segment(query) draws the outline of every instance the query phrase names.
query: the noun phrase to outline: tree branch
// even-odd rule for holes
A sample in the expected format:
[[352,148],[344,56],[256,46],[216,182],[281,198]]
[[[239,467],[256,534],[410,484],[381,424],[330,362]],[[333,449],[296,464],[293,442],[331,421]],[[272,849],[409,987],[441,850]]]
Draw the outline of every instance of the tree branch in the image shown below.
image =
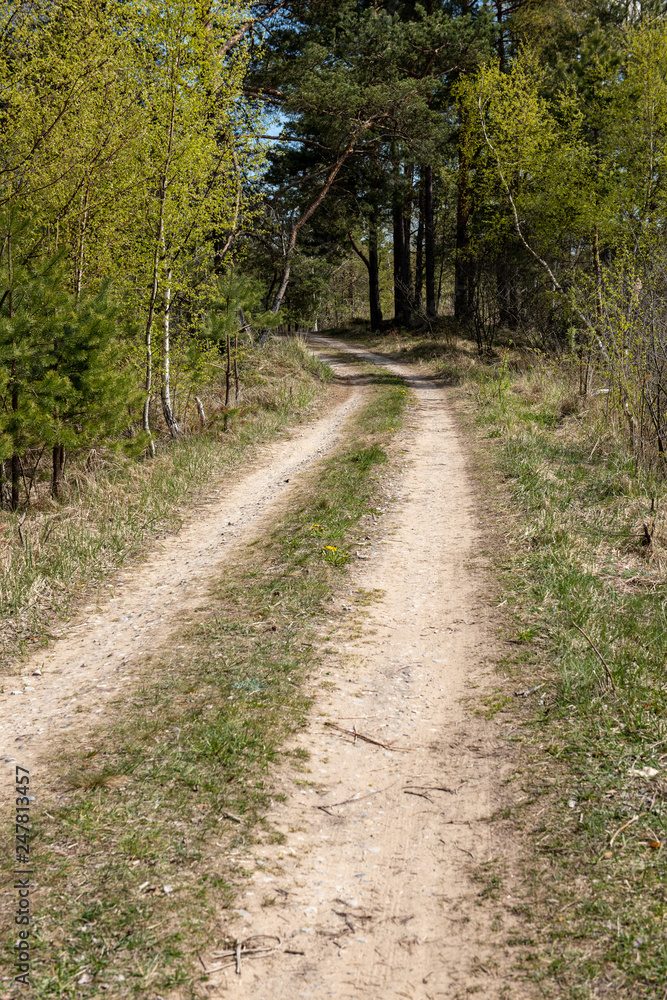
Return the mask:
[[348,236],[351,243],[352,247],[355,252],[361,259],[368,269],[370,270],[370,264],[369,260],[363,252],[358,246],[355,241],[352,235],[351,231],[349,231]]
[[240,28],[228,41],[224,43],[220,50],[220,55],[225,56],[247,33],[251,28],[258,24],[261,24],[286,6],[287,0],[283,0],[261,17],[253,18],[243,23]]

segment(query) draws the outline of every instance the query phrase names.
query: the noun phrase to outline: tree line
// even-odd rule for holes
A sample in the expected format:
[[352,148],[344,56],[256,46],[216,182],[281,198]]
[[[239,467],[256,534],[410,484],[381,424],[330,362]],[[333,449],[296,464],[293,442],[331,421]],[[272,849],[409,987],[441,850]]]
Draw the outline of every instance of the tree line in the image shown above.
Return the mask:
[[[360,311],[376,330],[390,323],[411,331],[454,327],[474,339],[483,354],[502,338],[520,340],[576,358],[582,394],[603,388],[641,458],[661,461],[667,441],[667,272],[664,248],[667,117],[667,31],[662,0],[493,1],[268,0],[246,3],[217,0],[125,0],[116,4],[86,0],[6,0],[0,6],[0,489],[3,505],[17,509],[43,454],[50,456],[52,493],[60,495],[66,454],[100,441],[117,442],[141,456],[155,454],[156,431],[175,439],[181,432],[183,398],[198,400],[201,387],[226,371],[227,397],[239,332],[262,341],[272,326],[291,329],[337,319]],[[185,391],[174,404],[174,372]],[[360,274],[367,288],[359,309]]]
[[99,441],[134,441],[136,451],[154,453],[153,422],[160,417],[173,436],[180,432],[172,400],[172,331],[187,340],[182,364],[195,390],[207,358],[216,359],[214,312],[221,299],[220,278],[227,272],[233,235],[248,207],[248,174],[256,173],[261,163],[256,110],[241,93],[250,51],[243,34],[245,6],[234,0],[167,0],[163,2],[79,0],[9,0],[0,7],[0,448],[2,504],[17,509],[39,456],[46,450],[52,459],[52,494],[60,493],[66,452]]
[[248,267],[265,282],[265,305],[311,322],[327,312],[327,295],[334,276],[357,261],[369,280],[367,316],[373,329],[389,321],[408,330],[426,329],[446,315],[486,353],[500,338],[519,340],[576,358],[582,395],[601,387],[642,460],[662,462],[666,443],[667,373],[665,206],[667,135],[667,26],[664,3],[605,0],[461,2],[343,2],[287,3],[274,10],[263,48],[250,62],[244,90],[280,116],[283,132],[268,157],[261,224],[246,234]]

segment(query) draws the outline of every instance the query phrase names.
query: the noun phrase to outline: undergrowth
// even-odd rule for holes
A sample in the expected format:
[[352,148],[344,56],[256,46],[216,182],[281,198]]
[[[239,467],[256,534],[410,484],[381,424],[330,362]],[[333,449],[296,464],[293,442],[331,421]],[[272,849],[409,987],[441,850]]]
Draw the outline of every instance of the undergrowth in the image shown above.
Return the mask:
[[[205,980],[191,944],[224,943],[218,918],[234,897],[236,879],[243,875],[243,853],[250,844],[277,836],[264,817],[272,794],[271,766],[285,756],[284,741],[304,723],[319,655],[317,648],[331,622],[330,596],[345,583],[345,569],[364,515],[377,512],[389,442],[408,398],[400,379],[375,370],[370,399],[355,418],[344,446],[320,464],[281,523],[214,586],[204,611],[146,665],[145,685],[104,729],[91,734],[80,752],[63,746],[61,760],[69,761],[69,772],[51,797],[42,794],[33,833],[39,887],[33,899],[35,942],[31,1000],[157,997],[178,986],[187,997],[201,996]],[[11,922],[14,892],[5,893],[4,917]],[[2,936],[8,961],[13,939],[7,924]],[[8,999],[26,995],[5,986]],[[340,554],[338,561],[326,557],[331,550]]]
[[142,555],[151,539],[180,528],[183,511],[246,458],[250,448],[272,436],[308,409],[330,377],[330,371],[308,352],[299,338],[272,340],[246,360],[243,403],[226,422],[216,418],[215,408],[209,407],[207,430],[163,444],[155,460],[138,461],[114,452],[73,456],[62,501],[51,500],[48,490],[48,474],[42,490],[38,481],[28,510],[14,514],[0,511],[0,661],[6,670],[17,654],[50,638],[55,620],[65,617],[80,597],[114,589],[110,578],[121,565]]

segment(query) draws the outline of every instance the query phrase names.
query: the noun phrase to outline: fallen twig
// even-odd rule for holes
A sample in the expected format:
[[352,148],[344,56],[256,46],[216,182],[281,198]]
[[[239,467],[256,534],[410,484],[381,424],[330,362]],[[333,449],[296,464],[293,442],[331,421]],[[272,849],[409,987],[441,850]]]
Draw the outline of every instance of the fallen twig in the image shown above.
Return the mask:
[[403,791],[408,794],[409,794],[425,798],[428,801],[432,803],[433,801],[429,795],[425,791],[421,791],[408,789],[404,789]]
[[526,689],[521,691],[515,691],[514,694],[517,697],[527,697],[531,694],[536,692],[544,686],[546,682],[543,682],[534,687],[530,689]]
[[459,789],[455,789],[444,786],[408,786],[403,789],[404,793],[413,795],[425,798],[428,802],[434,802],[428,794],[429,791],[439,791],[454,795],[457,794]]
[[616,686],[610,669],[604,658],[595,644],[588,634],[578,625],[574,622],[570,623],[582,634],[601,661],[605,669],[607,683],[607,687],[611,687],[615,693],[617,691]]
[[[213,957],[218,959],[220,958],[236,956],[237,948],[240,947],[245,957],[250,955],[250,954],[276,950],[283,941],[278,935],[254,935],[250,937],[236,942],[233,947],[226,950],[213,953]],[[249,946],[249,942],[254,941],[259,939],[270,939],[275,940],[279,943],[274,947],[258,945],[259,946]]]
[[411,789],[418,789],[423,792],[446,792],[450,795],[456,795],[459,789],[464,786],[459,784],[459,788],[450,788],[446,785],[409,785],[402,790],[407,793]]
[[363,795],[356,795],[340,802],[317,806],[316,808],[328,813],[329,809],[339,806],[356,803],[385,791],[394,786],[398,782],[393,782],[384,788],[372,791]]
[[467,854],[474,860],[476,859],[475,858],[473,854],[469,850],[465,849],[459,847],[458,844],[455,844],[455,848],[462,852]]
[[396,747],[395,745],[380,741],[354,730],[349,730],[339,726],[331,722],[325,722],[324,725],[334,729],[343,734],[357,738],[369,743],[391,751],[411,751],[415,749],[411,747]]
[[220,816],[228,819],[238,824],[242,824],[242,819],[238,817],[226,810],[220,810]]
[[619,828],[613,835],[610,840],[609,847],[613,846],[614,841],[619,834],[628,827],[635,822],[645,815],[645,812],[634,816],[628,821]]

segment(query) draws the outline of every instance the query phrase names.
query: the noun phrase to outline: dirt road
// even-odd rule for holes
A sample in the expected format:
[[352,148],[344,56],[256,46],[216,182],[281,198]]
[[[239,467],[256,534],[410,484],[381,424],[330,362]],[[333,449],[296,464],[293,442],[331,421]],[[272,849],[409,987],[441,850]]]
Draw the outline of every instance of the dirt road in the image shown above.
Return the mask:
[[71,729],[71,735],[84,734],[110,701],[115,701],[133,689],[142,655],[163,645],[188,612],[206,603],[206,593],[220,563],[232,561],[235,551],[252,541],[274,521],[277,510],[292,490],[298,476],[326,452],[339,445],[344,424],[364,398],[362,389],[341,387],[323,416],[287,437],[260,450],[253,467],[227,485],[221,483],[206,507],[199,509],[193,522],[160,544],[145,563],[118,574],[116,595],[98,608],[88,607],[85,617],[64,628],[61,636],[51,647],[27,662],[20,677],[6,677],[0,697],[0,761],[11,767],[18,753],[21,764],[39,774],[40,760],[49,755],[54,738]]
[[[338,1000],[382,1000],[386,997],[435,998],[525,996],[495,940],[499,938],[501,910],[506,934],[512,890],[504,885],[502,905],[480,900],[486,886],[470,879],[471,870],[506,851],[488,820],[504,805],[503,781],[513,765],[499,726],[478,717],[464,699],[479,700],[491,681],[488,659],[492,651],[480,599],[480,572],[471,565],[479,542],[475,500],[469,480],[463,444],[448,409],[446,391],[407,368],[365,354],[404,377],[418,398],[403,442],[409,456],[407,468],[395,484],[397,500],[385,524],[383,541],[353,572],[349,590],[381,591],[383,597],[372,605],[357,638],[340,644],[335,658],[328,655],[324,673],[336,679],[335,690],[318,696],[308,729],[295,743],[310,753],[309,774],[283,778],[284,803],[275,805],[269,820],[286,837],[283,844],[255,851],[255,872],[233,915],[221,914],[222,928],[236,940],[262,934],[247,946],[280,946],[279,950],[243,964],[240,977],[232,967],[211,974],[210,995],[257,1000],[334,997]],[[325,722],[372,737],[378,744],[349,736]],[[317,346],[347,350],[346,345],[314,337]]]
[[[479,543],[475,498],[469,480],[463,443],[449,412],[446,391],[410,369],[373,358],[405,377],[417,399],[399,443],[406,453],[405,469],[395,475],[396,500],[377,540],[351,570],[348,592],[376,591],[378,598],[361,613],[352,600],[338,602],[349,615],[350,629],[325,658],[320,692],[308,727],[295,744],[311,754],[307,774],[282,773],[275,779],[286,800],[274,806],[268,822],[284,834],[284,843],[258,848],[242,862],[255,870],[234,912],[220,911],[221,931],[238,940],[265,933],[267,946],[280,941],[279,951],[243,961],[241,976],[206,954],[209,996],[245,1000],[291,1000],[310,997],[381,1000],[386,997],[433,998],[524,996],[497,940],[512,904],[511,880],[502,886],[502,904],[470,875],[509,850],[502,840],[502,825],[488,823],[507,798],[502,783],[514,765],[500,726],[474,712],[492,681],[492,645],[481,600],[482,570],[474,565]],[[65,735],[79,742],[113,702],[134,689],[144,652],[167,642],[187,612],[203,605],[219,564],[267,529],[307,468],[342,439],[345,422],[362,400],[364,389],[351,384],[321,418],[261,451],[253,468],[220,493],[177,535],[166,540],[143,566],[128,570],[116,596],[72,627],[46,652],[27,664],[22,679],[9,678],[0,699],[1,759],[10,765],[16,756],[39,775],[41,763]],[[317,337],[312,346],[322,354],[348,346]],[[338,359],[334,364],[343,376],[351,372]],[[355,729],[376,743],[345,734]]]

